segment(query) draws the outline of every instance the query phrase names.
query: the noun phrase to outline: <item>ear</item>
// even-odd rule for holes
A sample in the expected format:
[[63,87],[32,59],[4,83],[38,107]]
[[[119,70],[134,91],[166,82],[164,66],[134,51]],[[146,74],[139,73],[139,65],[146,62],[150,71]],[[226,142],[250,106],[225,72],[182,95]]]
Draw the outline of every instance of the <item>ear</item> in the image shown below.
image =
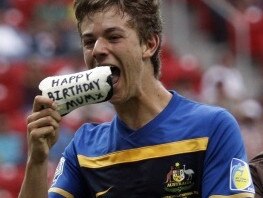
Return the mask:
[[155,34],[149,39],[148,39],[144,45],[143,50],[143,58],[150,58],[156,51],[160,44],[160,39],[158,35],[156,34]]

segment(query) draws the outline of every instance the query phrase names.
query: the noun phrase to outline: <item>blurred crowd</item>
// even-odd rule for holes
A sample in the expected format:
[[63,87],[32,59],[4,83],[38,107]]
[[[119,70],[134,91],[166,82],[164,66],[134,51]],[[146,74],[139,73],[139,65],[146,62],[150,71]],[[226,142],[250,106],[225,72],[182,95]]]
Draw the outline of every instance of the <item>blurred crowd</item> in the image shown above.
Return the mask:
[[[12,198],[17,196],[23,177],[26,160],[26,119],[32,108],[32,103],[35,95],[41,94],[38,88],[39,82],[47,76],[78,72],[85,69],[79,36],[73,14],[72,5],[72,0],[0,0],[0,7],[0,197],[7,198]],[[238,120],[247,150],[249,159],[263,149],[263,90],[257,90],[257,94],[252,96],[248,94],[248,88],[243,73],[239,70],[235,62],[236,52],[234,47],[236,42],[234,29],[228,22],[211,9],[202,0],[186,0],[188,7],[188,11],[196,20],[198,31],[207,35],[207,39],[214,45],[224,43],[227,47],[213,65],[203,67],[202,60],[193,54],[179,54],[166,41],[162,47],[162,73],[161,80],[168,89],[174,89],[183,95],[198,101],[227,108]],[[50,180],[62,152],[71,139],[76,129],[84,122],[101,122],[110,120],[114,114],[112,106],[106,102],[98,105],[91,105],[80,108],[65,116],[62,120],[60,137],[58,142],[52,149],[50,157]],[[250,28],[250,52],[253,64],[246,66],[250,69],[254,70],[263,77],[263,0],[226,0],[239,11],[236,19],[248,21]],[[169,3],[176,3],[176,0],[165,0]]]

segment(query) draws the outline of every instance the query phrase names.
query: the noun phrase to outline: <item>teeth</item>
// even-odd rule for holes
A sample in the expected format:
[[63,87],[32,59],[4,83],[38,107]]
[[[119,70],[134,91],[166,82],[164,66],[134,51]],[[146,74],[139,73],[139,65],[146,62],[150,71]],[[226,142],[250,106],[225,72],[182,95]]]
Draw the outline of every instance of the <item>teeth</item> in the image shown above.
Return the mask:
[[103,102],[108,100],[112,97],[113,93],[113,89],[112,87],[113,83],[113,79],[115,79],[112,74],[110,66],[103,66],[101,67],[97,67],[93,69],[77,73],[65,75],[56,76],[48,77],[41,81],[38,88],[42,91],[42,95],[50,98],[56,102],[58,107],[58,112],[63,116],[80,107],[85,105]]

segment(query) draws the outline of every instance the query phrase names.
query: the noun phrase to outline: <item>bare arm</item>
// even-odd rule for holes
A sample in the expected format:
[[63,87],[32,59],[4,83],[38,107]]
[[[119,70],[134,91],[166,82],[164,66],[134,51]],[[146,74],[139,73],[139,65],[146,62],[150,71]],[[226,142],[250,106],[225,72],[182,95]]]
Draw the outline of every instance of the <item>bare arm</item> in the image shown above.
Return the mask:
[[[22,186],[19,194],[19,198],[36,198],[34,197],[43,198],[48,198],[47,164],[48,166],[48,156],[50,148],[55,144],[58,138],[58,134],[59,124],[61,117],[56,110],[56,106],[53,101],[47,98],[40,96],[36,96],[33,106],[33,110],[32,114],[28,116],[27,130],[28,150],[28,158],[26,167],[26,171]],[[43,106],[45,107],[43,110]]]

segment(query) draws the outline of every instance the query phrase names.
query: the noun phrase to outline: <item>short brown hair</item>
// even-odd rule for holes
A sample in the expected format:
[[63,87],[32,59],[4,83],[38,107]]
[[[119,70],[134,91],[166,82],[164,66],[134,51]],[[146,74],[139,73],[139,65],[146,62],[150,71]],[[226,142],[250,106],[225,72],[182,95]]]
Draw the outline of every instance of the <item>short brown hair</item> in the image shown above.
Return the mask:
[[162,35],[162,22],[160,12],[160,0],[75,0],[74,5],[75,10],[75,14],[78,24],[78,28],[80,32],[80,25],[84,17],[99,11],[102,11],[113,6],[117,6],[121,12],[128,14],[132,18],[129,22],[130,26],[135,28],[139,36],[140,42],[144,42],[151,38],[154,34],[158,35],[160,40],[160,44],[154,55],[150,58],[154,68],[154,74],[157,79],[160,73],[160,51]]

